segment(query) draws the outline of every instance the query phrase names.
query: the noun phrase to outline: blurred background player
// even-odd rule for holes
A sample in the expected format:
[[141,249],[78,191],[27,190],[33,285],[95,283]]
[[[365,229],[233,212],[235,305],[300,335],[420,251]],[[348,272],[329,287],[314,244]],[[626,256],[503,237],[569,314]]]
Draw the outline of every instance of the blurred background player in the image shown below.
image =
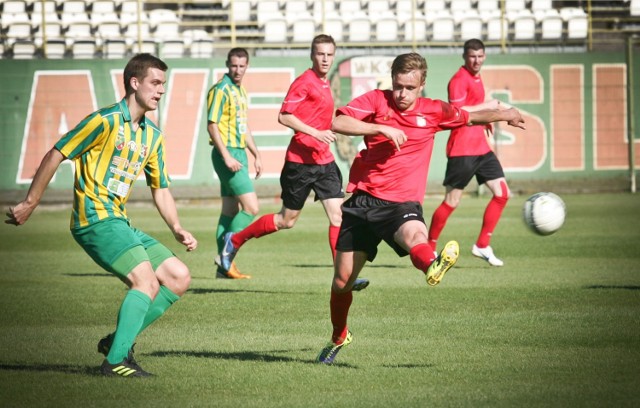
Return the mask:
[[[330,148],[332,143],[336,141],[336,135],[330,130],[334,112],[334,102],[328,78],[328,74],[334,61],[336,48],[335,41],[331,36],[322,34],[315,37],[312,42],[311,53],[312,68],[306,70],[292,83],[282,104],[278,119],[280,123],[292,129],[294,133],[287,150],[285,160],[280,179],[283,205],[279,213],[264,215],[240,232],[233,231],[226,234],[224,247],[220,254],[221,264],[228,271],[232,266],[233,259],[240,248],[249,239],[262,237],[280,230],[293,228],[311,191],[315,191],[315,199],[321,201],[329,220],[329,228],[328,235],[332,256],[335,257],[335,244],[338,236],[341,220],[341,205],[345,196],[342,181],[342,176]],[[359,290],[365,288],[369,281],[361,280],[358,286]]]
[[78,243],[96,263],[128,285],[130,289],[122,302],[117,318],[116,330],[98,342],[98,351],[106,356],[100,369],[102,374],[112,376],[135,377],[150,376],[134,360],[132,347],[138,334],[155,321],[186,292],[190,283],[190,271],[169,249],[147,234],[132,226],[125,209],[134,182],[143,170],[156,207],[177,241],[186,246],[188,252],[197,248],[197,240],[181,227],[174,199],[168,187],[170,182],[165,163],[164,137],[159,129],[145,116],[146,112],[155,110],[164,92],[166,63],[149,54],[138,54],[129,61],[124,70],[125,97],[119,102],[90,114],[73,129],[64,135],[44,157],[35,175],[24,201],[9,209],[7,223],[17,225],[24,224],[38,205],[46,188],[63,159],[73,160],[75,169],[74,197],[70,231]]
[[[245,48],[233,48],[228,53],[226,64],[228,71],[209,91],[207,97],[207,127],[212,147],[211,158],[214,169],[219,178],[222,206],[216,230],[217,254],[223,251],[225,233],[242,230],[253,221],[259,210],[258,198],[249,175],[247,148],[255,158],[256,179],[260,177],[262,170],[261,157],[248,125],[248,99],[246,91],[242,84],[242,80],[249,65],[249,54]],[[243,274],[232,264],[226,268],[221,267],[219,258],[216,258],[218,277],[234,279],[247,279],[251,276]]]
[[[446,189],[444,200],[433,213],[429,231],[429,241],[434,251],[437,251],[437,241],[449,217],[458,206],[462,197],[464,189],[475,175],[478,185],[485,184],[493,195],[485,210],[481,229],[478,237],[472,248],[472,254],[487,261],[491,266],[503,266],[503,261],[496,257],[490,244],[492,235],[510,196],[510,192],[500,163],[489,143],[491,136],[491,125],[458,127],[451,131],[446,150],[448,160],[443,184]],[[485,103],[485,92],[480,72],[485,59],[485,46],[478,38],[465,41],[463,54],[464,64],[453,76],[448,85],[448,96],[450,104],[470,111],[499,106],[499,101],[494,100]]]
[[430,246],[422,209],[435,134],[442,130],[503,120],[514,126],[522,127],[522,119],[517,109],[468,112],[442,101],[421,97],[427,75],[427,63],[420,54],[411,53],[400,55],[394,59],[391,69],[392,90],[372,90],[356,98],[338,110],[332,126],[332,130],[348,135],[363,135],[366,148],[358,153],[351,167],[347,191],[354,194],[343,204],[343,219],[337,244],[337,252],[330,298],[330,316],[333,329],[331,340],[318,354],[317,362],[331,364],[339,350],[350,343],[353,337],[347,326],[347,319],[352,300],[352,286],[367,261],[371,262],[376,258],[378,244],[383,240],[400,256],[409,255],[413,265],[425,274],[428,285],[436,286],[458,259],[459,249],[456,241],[449,241],[437,257]]

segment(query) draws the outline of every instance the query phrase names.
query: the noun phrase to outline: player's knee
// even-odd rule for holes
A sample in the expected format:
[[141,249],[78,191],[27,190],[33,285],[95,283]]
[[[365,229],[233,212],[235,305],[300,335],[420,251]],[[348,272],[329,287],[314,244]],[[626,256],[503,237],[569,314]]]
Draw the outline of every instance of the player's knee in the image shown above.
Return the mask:
[[180,295],[184,294],[188,289],[190,285],[191,281],[191,277],[190,272],[187,266],[180,262],[180,264],[175,266],[173,272],[172,270],[172,275],[174,279],[175,292]]

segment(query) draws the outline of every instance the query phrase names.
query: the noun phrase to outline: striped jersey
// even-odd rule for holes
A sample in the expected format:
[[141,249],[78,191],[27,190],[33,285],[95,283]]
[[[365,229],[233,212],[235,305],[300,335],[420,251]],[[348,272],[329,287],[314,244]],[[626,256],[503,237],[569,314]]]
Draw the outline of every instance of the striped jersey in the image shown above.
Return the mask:
[[[248,99],[246,91],[244,87],[236,85],[228,74],[225,74],[222,79],[209,90],[207,97],[207,120],[217,124],[223,143],[226,147],[239,148],[245,148],[248,123]],[[209,144],[214,145],[211,139]]]
[[125,207],[134,182],[144,169],[147,185],[152,188],[165,188],[169,186],[170,180],[165,164],[164,138],[160,130],[145,116],[134,133],[131,128],[131,116],[125,98],[118,103],[101,109],[85,117],[77,126],[62,137],[55,146],[64,156],[73,162],[75,167],[74,198],[71,220],[71,229],[81,228],[111,217],[124,218],[128,220]]

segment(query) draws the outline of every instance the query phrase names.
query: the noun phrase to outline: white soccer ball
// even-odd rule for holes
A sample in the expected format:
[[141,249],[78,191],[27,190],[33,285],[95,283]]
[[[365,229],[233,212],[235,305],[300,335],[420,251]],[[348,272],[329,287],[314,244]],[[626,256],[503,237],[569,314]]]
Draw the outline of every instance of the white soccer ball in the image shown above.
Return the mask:
[[562,199],[554,193],[546,192],[540,192],[529,197],[525,202],[523,208],[523,216],[525,224],[535,233],[544,236],[553,234],[561,228],[565,220],[566,214],[566,206]]

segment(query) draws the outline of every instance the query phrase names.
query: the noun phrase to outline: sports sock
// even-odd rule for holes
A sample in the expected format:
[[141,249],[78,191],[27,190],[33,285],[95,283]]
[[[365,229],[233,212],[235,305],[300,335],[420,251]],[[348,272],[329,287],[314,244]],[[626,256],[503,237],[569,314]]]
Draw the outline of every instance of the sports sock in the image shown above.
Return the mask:
[[337,293],[332,290],[331,292],[330,305],[331,320],[333,328],[332,340],[335,344],[339,344],[339,342],[343,341],[347,334],[348,329],[347,326],[347,320],[349,309],[353,299],[353,292],[349,291],[345,293]]
[[224,245],[224,234],[230,230],[230,226],[232,222],[233,218],[226,215],[221,214],[219,217],[218,223],[216,231],[216,242],[218,251],[216,252],[218,253],[222,252]]
[[336,255],[336,246],[340,230],[340,226],[335,226],[329,225],[328,236],[333,259],[335,259]]
[[418,269],[425,273],[431,264],[435,261],[436,257],[434,255],[432,247],[429,243],[422,243],[415,246],[410,249],[410,258],[414,266]]
[[119,311],[116,329],[113,342],[107,357],[109,364],[116,364],[123,361],[127,356],[142,325],[148,310],[151,304],[151,300],[149,296],[135,289],[131,289],[127,293],[122,303]]
[[507,203],[508,199],[507,197],[500,197],[494,196],[487,205],[483,218],[483,222],[481,230],[476,243],[479,248],[484,248],[490,245],[491,236],[500,218],[501,214]]
[[251,214],[243,210],[241,210],[234,216],[229,227],[229,231],[233,232],[237,232],[242,230],[246,228],[253,221],[255,217]]
[[432,248],[432,251],[437,251],[437,241],[441,233],[444,228],[449,217],[455,209],[443,201],[433,214],[431,221],[429,230],[428,235],[428,241]]
[[181,298],[165,286],[161,285],[158,294],[150,305],[138,334],[139,334],[143,331],[165,313],[165,311]]
[[231,240],[234,247],[238,249],[247,241],[252,238],[258,238],[276,232],[278,229],[274,222],[275,214],[266,214],[261,217],[241,231],[234,234]]

